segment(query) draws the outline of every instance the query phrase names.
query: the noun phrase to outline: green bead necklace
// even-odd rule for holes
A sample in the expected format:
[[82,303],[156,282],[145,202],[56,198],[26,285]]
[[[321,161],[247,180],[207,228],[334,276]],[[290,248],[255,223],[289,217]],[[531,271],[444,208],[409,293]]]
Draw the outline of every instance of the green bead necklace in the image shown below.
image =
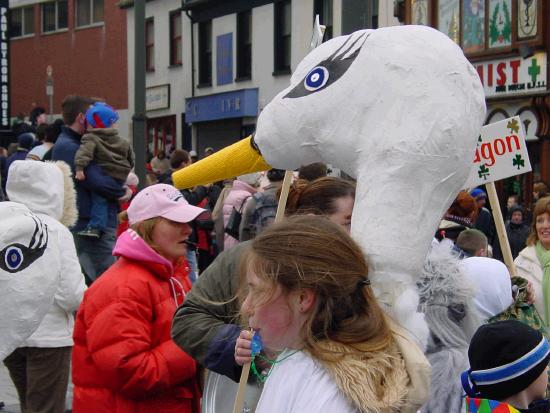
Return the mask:
[[[270,359],[259,354],[254,356],[251,364],[251,368],[253,373],[262,384],[266,382],[272,371],[275,364],[281,363],[283,361],[287,359],[301,350],[295,350],[289,354],[279,360],[275,359],[275,360]],[[256,357],[257,357],[271,365],[270,368],[265,372],[259,372],[255,364]]]

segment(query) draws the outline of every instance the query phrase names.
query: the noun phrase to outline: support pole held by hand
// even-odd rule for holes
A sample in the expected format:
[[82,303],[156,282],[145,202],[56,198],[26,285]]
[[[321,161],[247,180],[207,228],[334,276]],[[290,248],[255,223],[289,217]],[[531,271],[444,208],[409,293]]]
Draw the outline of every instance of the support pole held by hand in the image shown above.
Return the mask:
[[251,363],[246,363],[242,369],[241,375],[233,409],[233,413],[242,413],[246,388],[247,383],[251,365]]
[[511,276],[515,276],[517,275],[510,247],[498,198],[494,182],[486,183],[486,187],[491,207],[493,212],[493,216],[504,261],[510,272]]

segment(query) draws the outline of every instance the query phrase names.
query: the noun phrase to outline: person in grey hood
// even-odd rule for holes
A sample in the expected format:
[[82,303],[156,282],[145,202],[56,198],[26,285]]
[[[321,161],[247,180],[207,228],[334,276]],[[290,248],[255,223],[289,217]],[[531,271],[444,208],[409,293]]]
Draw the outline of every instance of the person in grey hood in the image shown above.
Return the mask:
[[[77,219],[75,192],[69,166],[63,162],[43,162],[27,160],[12,163],[7,183],[7,192],[12,202],[25,205],[34,214],[37,225],[35,232],[41,234],[37,242],[31,242],[31,246],[36,249],[35,244],[43,244],[46,249],[44,254],[50,256],[56,265],[44,265],[39,271],[56,271],[57,285],[54,297],[49,309],[34,333],[4,360],[18,393],[22,412],[64,412],[73,339],[74,312],[78,309],[86,289],[85,282],[78,259],[72,235],[68,227],[74,225]],[[43,223],[39,229],[38,222]],[[22,254],[26,253],[21,246]]]

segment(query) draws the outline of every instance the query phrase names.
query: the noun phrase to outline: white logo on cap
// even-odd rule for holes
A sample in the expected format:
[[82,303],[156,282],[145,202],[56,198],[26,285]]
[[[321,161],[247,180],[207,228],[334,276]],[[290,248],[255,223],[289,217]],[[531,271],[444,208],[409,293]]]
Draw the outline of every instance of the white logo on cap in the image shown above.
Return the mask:
[[179,200],[184,198],[180,191],[176,191],[169,193],[167,196],[169,199],[175,202],[178,202]]

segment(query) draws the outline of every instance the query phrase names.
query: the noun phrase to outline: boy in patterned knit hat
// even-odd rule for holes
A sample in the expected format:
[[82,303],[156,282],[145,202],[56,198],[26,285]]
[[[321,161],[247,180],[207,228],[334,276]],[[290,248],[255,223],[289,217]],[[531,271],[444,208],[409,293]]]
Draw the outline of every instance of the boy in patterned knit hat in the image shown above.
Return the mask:
[[[87,126],[87,133],[82,137],[80,146],[75,156],[75,179],[82,181],[86,179],[84,171],[91,161],[95,161],[106,174],[124,184],[129,173],[134,166],[134,154],[129,141],[120,137],[115,124],[119,118],[118,113],[110,106],[102,102],[95,102],[88,110],[85,115]],[[78,235],[95,238],[100,238],[102,232],[107,225],[107,200],[96,192],[92,192],[91,201],[92,201],[89,224],[84,230],[77,232]]]
[[482,325],[476,332],[472,338],[468,352],[470,369],[463,373],[461,377],[463,387],[467,395],[466,400],[466,413],[545,413],[550,412],[550,403],[545,397],[548,380],[547,370],[550,357],[550,346],[547,340],[540,332],[517,320],[508,320]]

